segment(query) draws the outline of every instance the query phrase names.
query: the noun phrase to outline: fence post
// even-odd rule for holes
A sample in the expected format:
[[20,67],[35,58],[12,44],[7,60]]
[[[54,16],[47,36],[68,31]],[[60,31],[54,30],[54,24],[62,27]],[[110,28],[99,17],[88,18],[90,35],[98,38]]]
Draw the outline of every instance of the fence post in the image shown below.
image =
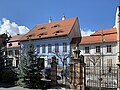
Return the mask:
[[120,90],[120,62],[117,63],[118,67],[118,86],[117,90]]
[[72,58],[71,57],[70,68],[70,87],[73,89],[85,90],[85,70],[84,57],[82,54],[80,57],[79,53],[80,55],[80,50],[77,49],[73,51],[73,55],[74,54]]
[[57,82],[57,66],[56,57],[54,56],[52,57],[51,70],[51,86],[56,86]]

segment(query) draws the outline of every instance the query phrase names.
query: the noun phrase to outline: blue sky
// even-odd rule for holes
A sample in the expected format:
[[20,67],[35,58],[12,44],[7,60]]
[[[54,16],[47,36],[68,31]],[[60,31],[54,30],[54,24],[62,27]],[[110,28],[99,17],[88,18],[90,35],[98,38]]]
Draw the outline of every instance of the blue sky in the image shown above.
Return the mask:
[[[23,26],[28,29],[32,29],[35,25],[39,24],[48,23],[48,19],[51,15],[53,21],[55,21],[60,20],[63,14],[63,12],[66,17],[67,18],[78,17],[81,30],[88,31],[97,31],[95,30],[110,28],[114,26],[115,20],[116,6],[120,5],[119,4],[119,0],[0,0],[0,16],[1,26],[3,26],[5,28],[7,27],[4,25],[12,24],[16,27]],[[6,21],[7,21],[7,24],[3,25]],[[8,29],[11,27],[7,28]],[[1,27],[0,28],[1,31]],[[15,27],[14,29],[16,29]]]

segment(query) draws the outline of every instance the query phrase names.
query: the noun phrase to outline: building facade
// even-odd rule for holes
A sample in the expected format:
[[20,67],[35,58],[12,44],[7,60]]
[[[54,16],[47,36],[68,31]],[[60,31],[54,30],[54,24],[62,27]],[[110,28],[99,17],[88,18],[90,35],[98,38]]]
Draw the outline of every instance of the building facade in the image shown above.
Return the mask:
[[[97,88],[99,85],[100,89],[101,87],[110,88],[118,88],[118,83],[117,81],[119,77],[118,72],[119,74],[117,64],[119,64],[120,62],[119,58],[120,54],[120,42],[119,44],[120,38],[120,14],[119,16],[120,11],[120,7],[118,5],[116,13],[116,17],[115,26],[112,28],[110,28],[102,30],[98,30],[94,33],[89,36],[83,36],[80,43],[79,44],[79,48],[81,52],[80,54],[84,55],[84,60],[86,64],[86,86],[91,87]],[[72,50],[76,49],[75,41],[76,41],[80,38],[74,38],[71,43],[71,46]]]
[[[44,61],[45,67],[49,67],[51,62],[51,57],[54,55],[58,55],[57,60],[58,58],[58,63],[61,64],[61,61],[68,56],[69,56],[70,53],[70,43],[72,39],[72,38],[76,37],[80,37],[81,36],[80,29],[78,21],[78,18],[74,17],[76,18],[65,19],[65,16],[61,18],[63,19],[55,22],[52,22],[51,18],[49,19],[49,23],[43,24],[42,24],[36,26],[21,38],[20,42],[21,46],[21,48],[25,50],[25,49],[30,42],[34,45],[36,49],[36,53],[40,58],[44,58]],[[67,58],[67,62],[69,62],[69,57]]]
[[7,44],[7,54],[8,60],[7,58],[6,66],[11,67],[11,66],[14,67],[18,67],[19,62],[20,58],[20,43],[19,42],[20,38],[24,35],[15,35],[17,36],[12,36],[12,37]]

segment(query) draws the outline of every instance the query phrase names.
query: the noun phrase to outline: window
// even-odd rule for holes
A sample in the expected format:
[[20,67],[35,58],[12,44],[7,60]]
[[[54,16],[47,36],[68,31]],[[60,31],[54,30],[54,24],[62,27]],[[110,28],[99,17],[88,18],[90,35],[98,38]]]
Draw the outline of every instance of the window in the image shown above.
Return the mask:
[[46,44],[42,45],[42,53],[45,53],[45,45]]
[[13,58],[9,58],[6,62],[6,67],[12,67]]
[[107,53],[108,53],[112,52],[111,47],[111,45],[107,45]]
[[100,46],[96,46],[96,53],[100,53]]
[[15,50],[15,55],[19,55],[19,50]]
[[8,55],[13,55],[13,51],[11,50],[9,50],[8,53]]
[[112,59],[107,59],[107,66],[112,66]]
[[57,31],[56,31],[52,34],[63,33],[63,30],[59,30]]
[[40,52],[40,45],[37,45],[37,54],[41,53]]
[[40,28],[37,30],[42,30],[47,28],[44,26]]
[[85,47],[85,53],[89,53],[89,47]]
[[12,46],[12,43],[9,43],[9,46]]
[[51,53],[51,44],[48,44],[48,53]]
[[18,42],[18,45],[20,45],[20,42]]
[[57,43],[55,43],[55,52],[59,52],[59,44]]
[[63,43],[63,52],[67,52],[67,43],[65,43],[67,42]]
[[58,24],[51,27],[52,28],[60,27],[60,25]]

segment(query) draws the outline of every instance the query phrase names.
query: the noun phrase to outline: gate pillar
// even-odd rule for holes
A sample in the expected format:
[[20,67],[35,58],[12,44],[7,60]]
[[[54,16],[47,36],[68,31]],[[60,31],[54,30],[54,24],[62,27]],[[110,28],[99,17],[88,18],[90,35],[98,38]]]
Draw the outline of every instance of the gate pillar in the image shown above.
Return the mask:
[[54,56],[52,57],[51,70],[51,86],[55,86],[57,83],[57,64],[56,57]]
[[80,55],[82,56],[78,55],[80,54],[80,50],[77,49],[73,51],[73,55],[74,54],[72,58],[71,56],[70,69],[70,87],[73,89],[85,90],[85,67],[84,60],[84,56]]

